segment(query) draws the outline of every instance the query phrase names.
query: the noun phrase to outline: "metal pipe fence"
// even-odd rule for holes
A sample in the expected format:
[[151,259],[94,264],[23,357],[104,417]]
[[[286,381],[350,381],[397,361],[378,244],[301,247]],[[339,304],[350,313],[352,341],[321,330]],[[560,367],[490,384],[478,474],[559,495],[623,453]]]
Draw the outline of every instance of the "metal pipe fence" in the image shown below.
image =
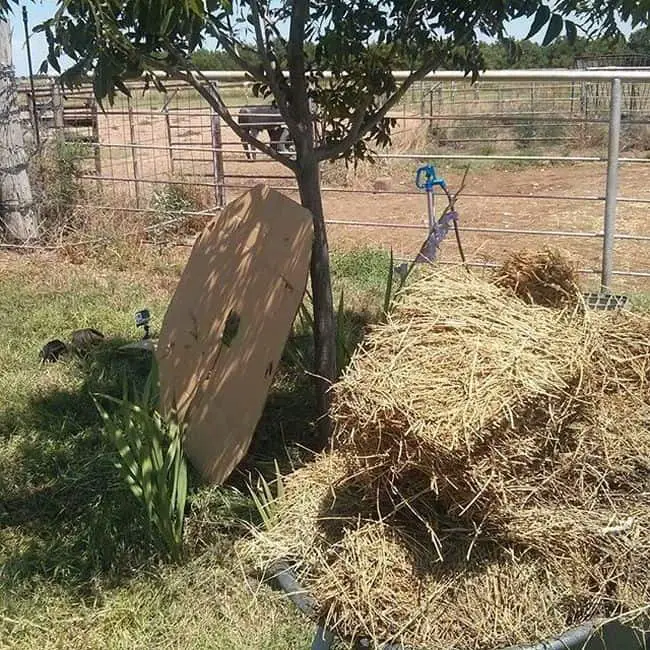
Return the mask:
[[[414,86],[390,115],[395,121],[392,146],[373,152],[374,165],[362,164],[354,171],[339,163],[322,165],[322,189],[333,248],[366,245],[393,247],[397,256],[412,257],[426,234],[426,198],[413,186],[414,174],[418,164],[432,161],[453,191],[467,163],[471,164],[467,189],[458,199],[463,237],[471,264],[492,267],[514,248],[560,245],[575,258],[582,272],[599,277],[601,289],[614,289],[622,283],[635,289],[650,289],[650,228],[645,217],[650,194],[650,70],[568,70],[488,71],[472,86],[461,72],[437,72]],[[282,165],[257,151],[256,161],[248,160],[241,142],[189,85],[165,79],[165,93],[132,81],[133,98],[118,98],[112,107],[97,108],[89,86],[60,94],[51,80],[39,80],[33,92],[25,85],[23,111],[26,132],[38,125],[43,140],[77,147],[85,193],[77,199],[74,209],[123,211],[148,223],[163,222],[170,212],[205,215],[255,184],[262,181],[297,198],[295,179]],[[231,111],[266,102],[252,96],[250,82],[242,72],[205,72],[206,79],[217,85]],[[454,262],[451,244],[442,261]]]

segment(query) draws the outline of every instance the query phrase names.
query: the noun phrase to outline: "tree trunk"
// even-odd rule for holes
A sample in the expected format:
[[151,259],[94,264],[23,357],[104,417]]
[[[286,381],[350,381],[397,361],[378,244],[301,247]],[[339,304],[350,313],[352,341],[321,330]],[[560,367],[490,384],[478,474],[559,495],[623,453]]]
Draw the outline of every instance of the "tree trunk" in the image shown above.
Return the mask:
[[38,223],[33,207],[32,193],[27,170],[27,159],[24,144],[22,127],[17,99],[16,81],[12,61],[11,32],[8,21],[0,20],[0,221],[9,240],[23,243],[36,238],[38,231]]
[[314,221],[314,236],[310,270],[313,299],[316,389],[318,413],[318,443],[323,447],[327,445],[331,434],[331,421],[329,417],[329,410],[331,399],[328,390],[336,378],[336,330],[331,283],[328,245],[323,212],[318,163],[312,153],[300,159],[297,178],[302,205],[311,211]]

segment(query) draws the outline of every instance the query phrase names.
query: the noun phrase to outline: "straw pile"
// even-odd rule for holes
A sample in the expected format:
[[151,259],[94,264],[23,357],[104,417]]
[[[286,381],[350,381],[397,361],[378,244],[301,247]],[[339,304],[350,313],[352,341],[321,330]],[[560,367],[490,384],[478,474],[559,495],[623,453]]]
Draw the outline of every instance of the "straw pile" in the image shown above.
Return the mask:
[[577,304],[579,293],[576,267],[567,257],[557,250],[546,248],[540,251],[520,251],[509,256],[497,272],[495,281],[498,285],[509,289],[516,295],[529,303],[550,307],[558,307]]
[[302,583],[317,599],[327,624],[344,636],[405,643],[415,647],[492,648],[540,640],[593,617],[608,616],[650,605],[650,324],[639,316],[602,314],[569,307],[553,309],[523,302],[508,290],[455,269],[438,270],[408,287],[387,323],[375,326],[334,390],[335,450],[288,477],[283,498],[277,503],[276,522],[248,548],[262,567],[280,558],[291,560]]

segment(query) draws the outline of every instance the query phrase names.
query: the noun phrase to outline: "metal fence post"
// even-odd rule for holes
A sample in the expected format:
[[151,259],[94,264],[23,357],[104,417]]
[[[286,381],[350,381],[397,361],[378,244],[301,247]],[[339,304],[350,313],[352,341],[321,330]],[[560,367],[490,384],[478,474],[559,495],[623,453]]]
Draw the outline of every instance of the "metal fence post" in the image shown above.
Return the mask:
[[619,153],[621,121],[622,85],[620,78],[613,78],[611,84],[608,150],[606,193],[604,223],[603,250],[602,255],[601,278],[601,292],[607,291],[610,287],[612,277],[614,238],[616,227],[616,206],[617,200]]

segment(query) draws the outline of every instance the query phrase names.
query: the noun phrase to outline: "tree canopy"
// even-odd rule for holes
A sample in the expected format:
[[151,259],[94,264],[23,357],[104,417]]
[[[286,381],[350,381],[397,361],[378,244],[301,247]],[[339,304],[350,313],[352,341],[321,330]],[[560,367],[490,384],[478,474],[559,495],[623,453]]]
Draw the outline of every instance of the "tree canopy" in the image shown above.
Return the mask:
[[[399,100],[398,86],[390,72],[397,67],[413,71],[405,86],[440,67],[453,67],[474,75],[490,64],[504,59],[496,51],[479,43],[480,35],[504,40],[507,21],[525,16],[533,18],[531,35],[545,29],[545,45],[564,35],[567,42],[575,43],[579,28],[585,35],[617,35],[617,20],[630,20],[634,25],[647,24],[649,0],[632,2],[564,0],[548,5],[536,0],[517,0],[506,4],[498,0],[474,0],[453,5],[445,1],[395,0],[391,2],[326,0],[283,2],[276,0],[127,0],[123,2],[96,0],[61,0],[54,17],[35,28],[45,33],[50,49],[43,71],[49,66],[60,72],[59,58],[65,53],[76,62],[61,78],[71,84],[91,72],[97,98],[112,100],[116,88],[124,90],[123,79],[160,69],[175,77],[205,65],[206,55],[200,50],[207,38],[215,38],[223,54],[219,57],[224,67],[245,69],[260,84],[259,91],[273,93],[283,113],[289,113],[295,97],[303,94],[293,81],[307,79],[305,91],[321,108],[325,135],[317,154],[318,159],[365,154],[365,135],[380,143],[386,141],[390,127],[377,97],[388,98],[388,109]],[[318,76],[325,68],[333,73],[333,83],[321,84]],[[535,50],[525,45],[522,60],[529,60]],[[0,0],[0,12],[7,10],[13,0]],[[300,33],[300,56],[291,44]],[[281,73],[288,68],[294,71],[286,77]],[[287,114],[294,127],[297,121]]]
[[[41,71],[50,67],[61,73],[59,61],[64,53],[76,63],[62,74],[62,81],[73,84],[92,72],[96,97],[112,101],[116,88],[125,92],[124,79],[161,70],[174,77],[188,79],[187,72],[203,68],[209,56],[201,49],[208,37],[216,40],[221,51],[218,58],[224,68],[241,68],[259,83],[258,92],[273,94],[292,131],[298,127],[293,105],[309,96],[320,108],[324,139],[317,145],[316,156],[319,160],[341,156],[352,157],[367,154],[367,138],[381,144],[387,141],[391,125],[385,114],[401,98],[401,90],[436,68],[457,68],[473,75],[488,66],[514,60],[502,51],[480,43],[480,37],[496,38],[507,44],[505,29],[508,21],[525,16],[534,19],[529,36],[544,30],[544,46],[563,36],[566,44],[587,41],[576,36],[613,36],[619,33],[618,21],[630,21],[634,26],[647,25],[650,0],[632,2],[563,0],[549,4],[536,0],[473,0],[450,5],[446,0],[394,0],[389,2],[370,0],[183,0],[128,0],[124,2],[97,0],[60,0],[54,16],[34,29],[45,32],[50,51]],[[536,47],[525,43],[520,61],[538,66],[546,63]],[[395,68],[410,70],[412,75],[400,86],[390,73]],[[14,0],[0,0],[0,15],[8,10]],[[332,72],[332,83],[321,83],[324,68]]]

